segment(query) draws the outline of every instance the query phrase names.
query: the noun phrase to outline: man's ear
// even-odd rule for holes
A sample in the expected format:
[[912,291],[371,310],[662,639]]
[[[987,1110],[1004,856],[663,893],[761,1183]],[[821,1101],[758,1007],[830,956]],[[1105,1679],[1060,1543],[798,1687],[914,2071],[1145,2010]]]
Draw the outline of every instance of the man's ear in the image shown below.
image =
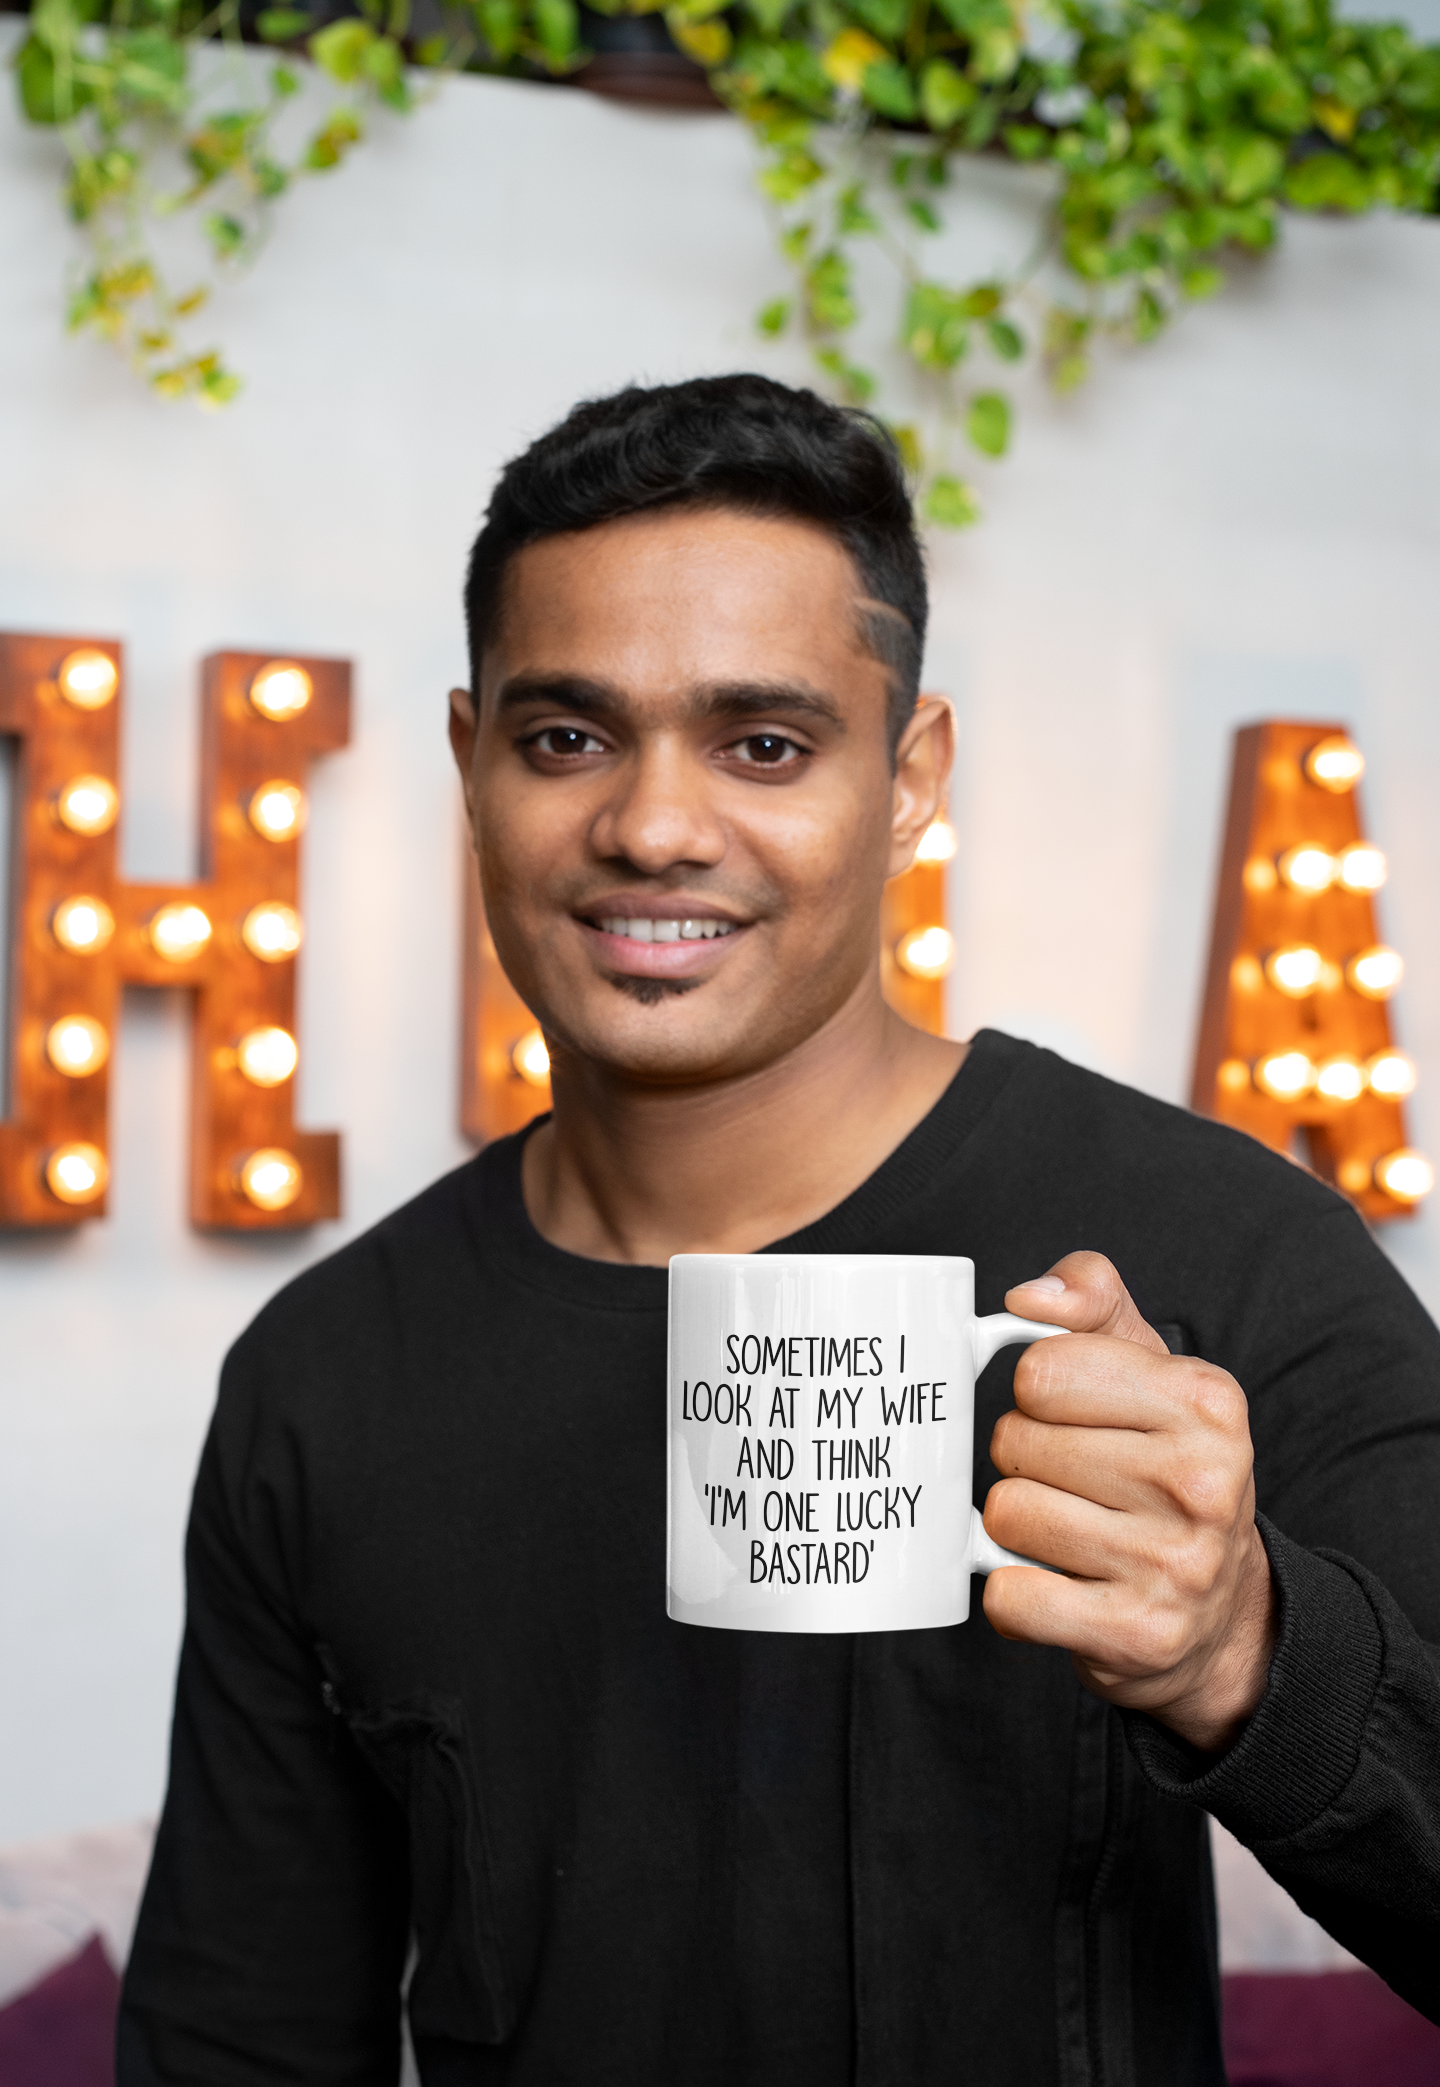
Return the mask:
[[449,709],[448,730],[451,747],[461,778],[468,818],[473,822],[473,761],[477,729],[477,714],[475,701],[470,691],[453,687],[449,693]]
[[954,751],[954,723],[952,706],[944,697],[922,694],[897,746],[894,777],[891,848],[887,878],[899,875],[911,866],[921,836],[945,807]]

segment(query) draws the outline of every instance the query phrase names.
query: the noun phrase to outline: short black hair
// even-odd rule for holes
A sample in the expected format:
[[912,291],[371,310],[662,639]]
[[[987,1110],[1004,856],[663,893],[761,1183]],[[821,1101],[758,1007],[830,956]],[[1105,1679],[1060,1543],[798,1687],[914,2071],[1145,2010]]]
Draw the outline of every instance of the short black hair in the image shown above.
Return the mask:
[[496,623],[507,561],[533,542],[669,506],[712,507],[809,521],[827,530],[851,556],[874,611],[862,614],[862,642],[890,671],[888,722],[891,756],[917,701],[928,608],[924,560],[899,452],[886,429],[872,417],[751,372],[646,388],[634,387],[583,404],[504,467],[470,558],[464,593],[473,687],[478,694],[480,657]]

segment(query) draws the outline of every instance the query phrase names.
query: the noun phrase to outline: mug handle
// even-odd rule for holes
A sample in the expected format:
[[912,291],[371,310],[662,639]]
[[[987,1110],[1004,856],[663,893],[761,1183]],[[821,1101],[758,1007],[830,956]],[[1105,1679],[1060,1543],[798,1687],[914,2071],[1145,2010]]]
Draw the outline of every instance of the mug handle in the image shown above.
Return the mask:
[[[1028,1345],[1038,1340],[1066,1333],[1069,1329],[1026,1319],[1004,1312],[976,1319],[973,1323],[973,1346],[975,1373],[977,1377],[997,1352],[1006,1345]],[[971,1572],[985,1575],[1003,1566],[1020,1565],[1055,1571],[1040,1561],[1009,1551],[995,1542],[985,1529],[980,1509],[972,1501],[969,1550]]]

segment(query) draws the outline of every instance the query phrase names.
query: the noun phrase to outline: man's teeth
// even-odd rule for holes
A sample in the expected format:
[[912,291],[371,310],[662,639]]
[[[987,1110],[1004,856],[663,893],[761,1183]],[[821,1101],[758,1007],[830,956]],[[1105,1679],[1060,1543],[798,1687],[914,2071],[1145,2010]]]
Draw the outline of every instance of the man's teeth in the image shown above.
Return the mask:
[[642,942],[666,942],[712,939],[732,933],[737,924],[713,918],[694,919],[617,917],[601,919],[600,926],[609,934]]

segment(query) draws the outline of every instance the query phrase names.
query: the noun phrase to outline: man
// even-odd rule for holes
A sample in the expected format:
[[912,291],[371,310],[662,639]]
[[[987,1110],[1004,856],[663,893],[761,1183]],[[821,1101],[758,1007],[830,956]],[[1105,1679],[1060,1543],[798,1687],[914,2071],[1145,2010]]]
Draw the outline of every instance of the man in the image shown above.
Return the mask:
[[[473,686],[452,696],[452,728],[495,945],[551,1049],[554,1116],[495,1146],[280,1294],[231,1353],[195,1494],[171,1784],[125,1992],[121,2084],[395,2081],[402,1989],[426,2087],[850,2087],[1221,2087],[1207,1807],[1314,1913],[1415,2003],[1440,2014],[1440,1689],[1426,1640],[1440,1643],[1440,1338],[1339,1197],[1257,1145],[988,1031],[961,1047],[911,1031],[880,997],[878,900],[942,802],[951,753],[948,710],[916,696],[925,620],[924,570],[897,461],[871,424],[754,376],[635,391],[581,408],[504,472],[467,583]],[[966,1627],[846,1638],[700,1630],[667,1620],[664,1599],[665,1261],[675,1251],[759,1251],[971,1254],[980,1308],[1062,1322],[1071,1336],[996,1359],[976,1395],[992,1536],[1061,1570],[997,1570]]]

